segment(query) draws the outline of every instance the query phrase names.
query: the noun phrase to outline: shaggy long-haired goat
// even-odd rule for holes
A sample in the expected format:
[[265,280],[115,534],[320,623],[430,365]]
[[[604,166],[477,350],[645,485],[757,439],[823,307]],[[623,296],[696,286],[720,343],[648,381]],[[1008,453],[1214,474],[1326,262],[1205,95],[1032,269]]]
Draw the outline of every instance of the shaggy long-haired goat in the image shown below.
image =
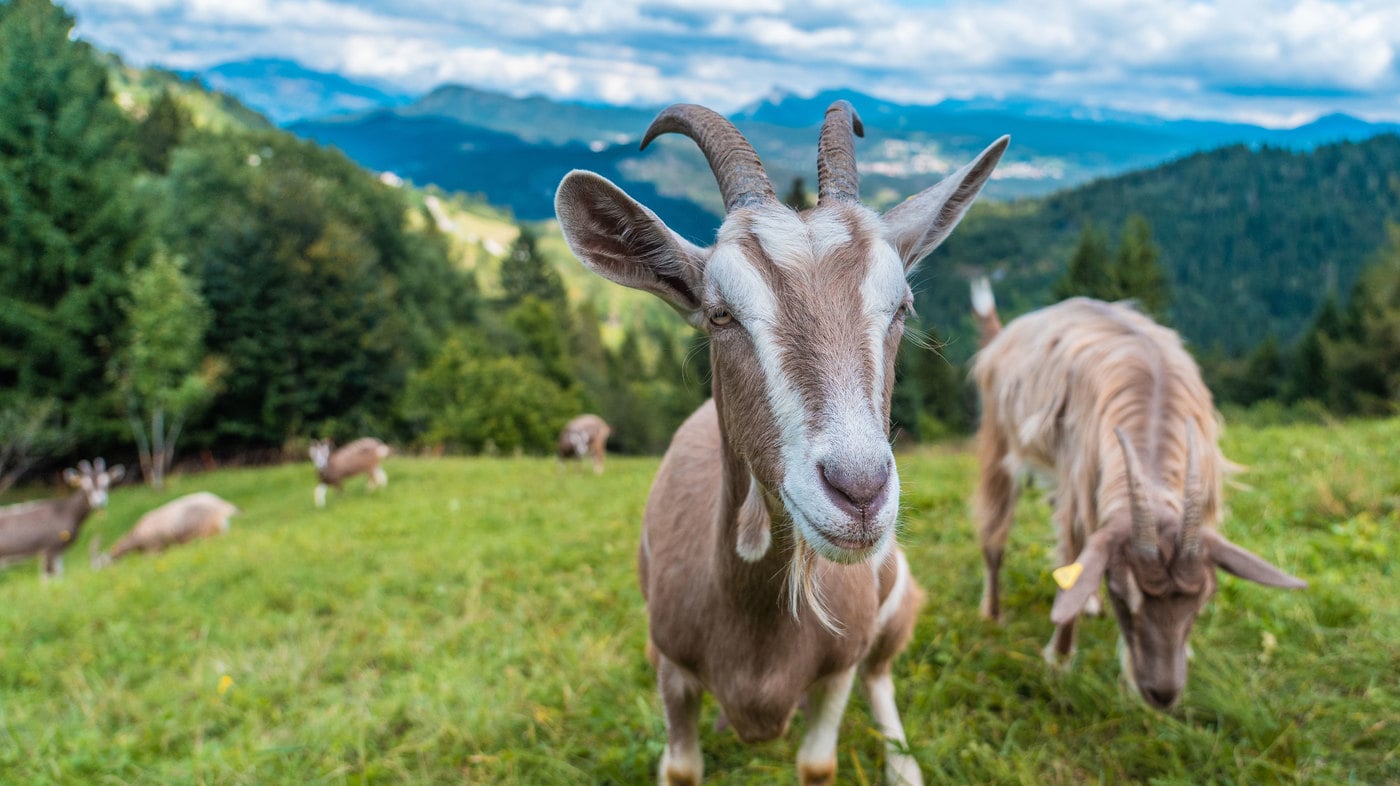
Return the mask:
[[980,390],[983,412],[978,438],[980,474],[974,502],[986,572],[982,614],[1000,619],[999,570],[1018,495],[1017,474],[1025,467],[1054,479],[1054,511],[1063,566],[1054,574],[1061,587],[1051,611],[1056,630],[1044,653],[1051,664],[1066,661],[1073,651],[1075,619],[1096,594],[1104,576],[1123,638],[1122,665],[1136,691],[1154,708],[1174,706],[1185,686],[1187,639],[1194,620],[1216,589],[1215,567],[1267,586],[1300,588],[1306,585],[1224,538],[1216,529],[1222,511],[1222,477],[1227,464],[1218,447],[1218,415],[1196,365],[1174,333],[1125,304],[1074,298],[1023,316],[1000,329],[988,287],[973,302],[987,336],[971,370]]
[[859,204],[853,139],[861,124],[844,100],[829,108],[819,137],[819,205],[800,214],[780,203],[752,146],[727,119],[703,107],[679,104],[662,111],[646,133],[643,148],[662,133],[678,132],[695,140],[714,170],[727,212],[714,247],[698,248],[669,229],[655,214],[596,173],[572,171],[559,186],[555,208],[570,247],[588,268],[614,282],[656,294],[709,336],[713,397],[679,428],[664,458],[647,502],[639,556],[640,582],[649,613],[649,643],[667,721],[667,743],[660,769],[664,784],[696,784],[703,773],[698,721],[703,691],[714,693],[730,725],[744,741],[770,740],[784,733],[804,693],[809,725],[797,758],[802,783],[829,783],[835,776],[837,731],[857,670],[861,669],[876,723],[886,740],[887,779],[920,784],[919,768],[906,750],[889,667],[910,636],[921,594],[893,537],[900,489],[887,434],[895,360],[911,298],[905,274],[950,233],[993,170],[1007,143],[1004,137],[947,179],[880,216]]

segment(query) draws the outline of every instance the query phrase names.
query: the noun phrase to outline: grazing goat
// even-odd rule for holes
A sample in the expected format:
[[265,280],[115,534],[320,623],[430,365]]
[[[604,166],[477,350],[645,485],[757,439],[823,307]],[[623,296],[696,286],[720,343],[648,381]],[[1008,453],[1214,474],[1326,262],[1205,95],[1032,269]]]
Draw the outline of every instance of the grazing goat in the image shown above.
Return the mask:
[[[1053,504],[1063,566],[1053,574],[1060,587],[1050,616],[1057,627],[1044,655],[1051,664],[1066,663],[1073,653],[1075,618],[1095,600],[1104,576],[1120,628],[1122,669],[1133,689],[1153,708],[1168,709],[1176,703],[1185,687],[1188,635],[1197,615],[1217,589],[1214,567],[1267,586],[1300,588],[1306,585],[1224,538],[1216,529],[1222,507],[1222,478],[1228,463],[1218,448],[1218,415],[1197,367],[1176,334],[1125,304],[1074,298],[1018,318],[986,340],[971,369],[981,393],[983,413],[978,437],[980,472],[974,503],[986,573],[981,612],[987,619],[1000,619],[999,571],[1018,496],[1016,473],[1029,468],[1054,480]],[[989,288],[975,306],[985,325],[996,324]]]
[[312,444],[309,453],[317,472],[319,482],[314,490],[315,507],[325,507],[327,485],[333,486],[339,491],[343,491],[344,480],[361,473],[368,475],[368,487],[372,489],[387,484],[387,475],[379,465],[382,460],[390,454],[390,448],[380,440],[368,436],[353,441],[338,449],[334,449],[331,440],[322,440]]
[[[197,492],[177,498],[143,515],[129,532],[115,543],[107,554],[96,554],[92,561],[93,568],[101,568],[131,552],[159,552],[170,546],[188,542],[195,539],[213,537],[227,532],[229,528],[229,517],[239,511],[234,505],[209,492]],[[94,551],[99,550],[95,543]]]
[[835,778],[837,730],[858,669],[886,746],[888,781],[920,784],[920,770],[906,749],[889,667],[910,636],[922,595],[894,538],[900,486],[888,439],[890,403],[898,349],[912,297],[905,275],[953,229],[986,181],[1007,144],[1004,137],[946,180],[879,216],[859,203],[853,138],[862,125],[847,101],[829,108],[819,137],[819,205],[800,214],[780,203],[752,146],[727,119],[701,106],[676,104],[659,113],[642,140],[643,149],[660,134],[676,131],[696,141],[716,176],[727,213],[712,248],[693,246],[608,180],[592,172],[571,171],[557,189],[556,211],[569,246],[588,268],[614,282],[656,294],[709,336],[713,398],[684,421],[665,455],[647,501],[638,559],[641,587],[649,615],[648,654],[656,668],[668,733],[659,776],[666,784],[696,784],[703,773],[698,720],[704,690],[714,693],[728,723],[745,743],[782,736],[805,693],[808,725],[796,762],[802,784],[829,783]]
[[124,467],[119,464],[107,470],[104,459],[98,458],[90,463],[86,460],[79,462],[77,469],[65,469],[64,474],[65,481],[76,490],[66,497],[21,504],[0,508],[0,558],[17,558],[40,556],[42,575],[46,578],[62,575],[62,554],[75,541],[86,518],[91,510],[106,507],[110,485],[124,477]]
[[591,458],[595,474],[602,474],[607,440],[611,432],[610,426],[599,416],[591,414],[584,414],[574,418],[567,423],[560,434],[557,447],[557,455],[560,462],[571,459],[582,459],[586,456]]

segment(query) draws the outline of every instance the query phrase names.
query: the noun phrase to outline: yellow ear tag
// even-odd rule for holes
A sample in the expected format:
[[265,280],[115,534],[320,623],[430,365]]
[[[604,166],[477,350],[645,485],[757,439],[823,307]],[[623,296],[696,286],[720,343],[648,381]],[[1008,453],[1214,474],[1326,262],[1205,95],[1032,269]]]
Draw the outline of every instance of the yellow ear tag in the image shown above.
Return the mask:
[[1083,571],[1083,564],[1076,562],[1053,570],[1051,575],[1062,590],[1068,590],[1073,587]]
[[71,535],[69,531],[64,530],[60,532],[60,537],[63,542],[67,542],[71,539]]

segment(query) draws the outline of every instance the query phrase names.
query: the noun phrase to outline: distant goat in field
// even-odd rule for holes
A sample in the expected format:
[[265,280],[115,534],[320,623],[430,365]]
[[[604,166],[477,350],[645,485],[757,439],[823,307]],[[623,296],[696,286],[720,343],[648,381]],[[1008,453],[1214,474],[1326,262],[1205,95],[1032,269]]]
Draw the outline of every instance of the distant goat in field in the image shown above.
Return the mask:
[[353,441],[338,449],[334,449],[331,440],[322,440],[312,444],[309,453],[317,472],[319,482],[315,489],[315,503],[318,508],[325,506],[327,485],[334,486],[338,491],[342,491],[345,480],[357,474],[366,474],[368,478],[368,487],[372,489],[387,484],[387,476],[379,463],[390,454],[390,448],[380,440],[368,436]]
[[607,440],[612,430],[603,419],[594,414],[583,414],[569,421],[561,431],[557,446],[557,456],[561,462],[573,459],[581,460],[590,456],[595,474],[602,474]]
[[[1228,463],[1218,448],[1218,416],[1198,368],[1176,335],[1126,304],[1074,298],[1018,318],[988,337],[971,370],[980,390],[983,412],[978,436],[980,475],[974,502],[986,572],[981,614],[994,620],[1000,617],[999,571],[1018,495],[1016,475],[1026,464],[1055,480],[1053,500],[1063,566],[1054,573],[1061,588],[1050,615],[1057,627],[1044,655],[1054,665],[1073,655],[1075,618],[1096,595],[1104,576],[1123,638],[1121,665],[1133,688],[1154,708],[1165,709],[1175,705],[1185,686],[1187,638],[1197,615],[1217,589],[1214,567],[1267,586],[1301,588],[1307,585],[1224,538],[1215,528],[1221,515],[1222,477]],[[992,307],[989,290],[974,306],[982,312]],[[994,313],[980,313],[984,326],[996,324]]]
[[680,427],[666,453],[648,499],[639,554],[640,582],[649,613],[649,656],[655,666],[667,725],[667,743],[659,770],[663,784],[698,784],[703,772],[698,722],[703,691],[713,692],[728,723],[746,743],[782,736],[805,693],[807,728],[796,762],[802,784],[830,783],[835,779],[837,731],[859,669],[885,746],[888,781],[921,784],[920,768],[906,749],[889,667],[911,634],[922,595],[894,538],[900,486],[887,435],[896,355],[912,298],[905,274],[951,232],[986,181],[1006,146],[1005,137],[941,183],[879,215],[859,204],[853,136],[862,128],[849,104],[841,100],[828,108],[818,148],[819,205],[799,214],[778,201],[753,147],[727,119],[701,106],[674,104],[657,117],[643,138],[643,149],[660,134],[678,132],[695,140],[716,175],[727,213],[713,248],[698,248],[672,231],[652,212],[596,173],[573,171],[561,182],[555,208],[570,247],[589,269],[617,283],[656,294],[709,336],[713,396]]
[[102,457],[92,462],[80,461],[76,470],[71,468],[64,471],[64,478],[76,491],[66,497],[0,507],[0,559],[40,556],[42,576],[49,578],[63,574],[62,554],[75,541],[86,518],[91,511],[107,506],[109,487],[124,476],[124,467],[117,465],[108,470]]
[[[159,552],[169,547],[196,539],[212,537],[225,533],[229,528],[229,517],[239,511],[234,505],[209,492],[197,492],[177,498],[143,515],[129,532],[115,543],[107,554],[94,554],[92,561],[93,568],[101,568],[131,552]],[[93,552],[101,550],[94,540]]]

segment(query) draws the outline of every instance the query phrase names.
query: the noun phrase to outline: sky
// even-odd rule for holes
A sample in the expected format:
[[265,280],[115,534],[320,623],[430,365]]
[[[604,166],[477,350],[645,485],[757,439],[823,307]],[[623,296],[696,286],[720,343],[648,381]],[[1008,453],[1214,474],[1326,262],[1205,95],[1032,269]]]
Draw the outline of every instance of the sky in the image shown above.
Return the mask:
[[252,57],[293,58],[307,67],[414,94],[451,82],[519,95],[540,94],[558,99],[649,106],[688,100],[730,112],[778,88],[808,95],[824,88],[845,87],[898,102],[929,104],[948,98],[1034,99],[1104,110],[1294,126],[1331,112],[1344,112],[1372,120],[1400,120],[1400,2],[1389,0],[1266,2],[1259,0],[1003,0],[999,2],[888,0],[585,0],[578,2],[527,0],[58,0],[77,16],[79,37],[120,54],[131,64],[194,70]]

